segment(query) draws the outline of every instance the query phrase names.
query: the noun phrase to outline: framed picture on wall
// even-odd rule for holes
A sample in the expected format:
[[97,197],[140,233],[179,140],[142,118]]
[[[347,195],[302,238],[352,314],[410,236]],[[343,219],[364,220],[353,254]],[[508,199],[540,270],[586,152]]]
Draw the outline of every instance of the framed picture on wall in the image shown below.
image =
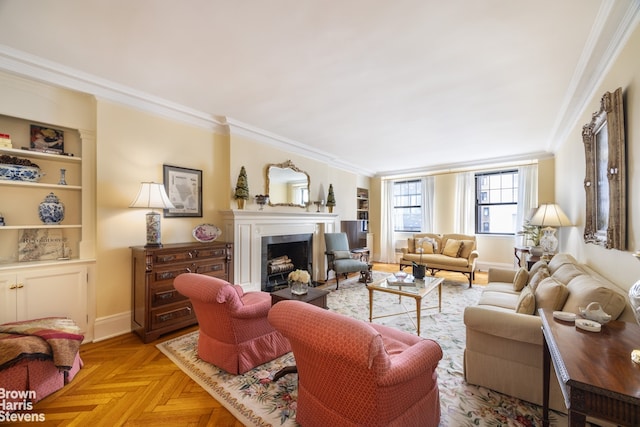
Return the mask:
[[168,165],[163,165],[164,186],[168,196],[175,208],[164,210],[164,217],[202,217],[202,171],[198,170]]

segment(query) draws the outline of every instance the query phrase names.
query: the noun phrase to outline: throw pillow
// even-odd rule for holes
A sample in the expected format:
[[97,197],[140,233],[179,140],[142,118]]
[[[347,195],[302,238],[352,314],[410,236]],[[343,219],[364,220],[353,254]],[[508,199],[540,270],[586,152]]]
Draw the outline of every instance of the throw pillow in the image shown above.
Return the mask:
[[517,313],[532,315],[534,314],[536,306],[536,302],[534,294],[532,290],[528,287],[524,287],[520,295],[515,309]]
[[568,288],[563,284],[557,281],[552,277],[547,277],[538,286],[534,293],[537,309],[542,308],[552,310],[561,310],[565,303],[569,294]]
[[529,279],[529,273],[525,267],[521,267],[516,274],[513,281],[513,290],[517,292],[518,292],[522,291],[525,286],[526,286]]
[[529,270],[530,277],[533,277],[537,271],[541,268],[548,268],[547,263],[546,261],[541,260],[534,263],[534,264]]
[[448,256],[453,257],[457,257],[462,243],[460,240],[448,239],[446,242],[442,254]]
[[346,259],[351,258],[351,254],[350,251],[342,250],[335,250],[337,251],[333,251],[334,257],[336,259]]
[[410,253],[415,253],[415,247],[416,249],[415,243],[415,239],[413,238],[408,238],[408,243],[407,252]]
[[421,253],[426,254],[433,254],[434,252],[434,246],[430,238],[421,238],[416,241],[416,253],[420,253],[417,250],[421,248],[423,252]]
[[472,240],[462,240],[462,243],[458,256],[463,258],[468,259],[475,246],[475,242]]
[[532,291],[535,292],[537,287],[543,279],[550,277],[550,272],[546,267],[544,268],[540,268],[533,274],[529,271],[529,281],[528,286],[531,287]]

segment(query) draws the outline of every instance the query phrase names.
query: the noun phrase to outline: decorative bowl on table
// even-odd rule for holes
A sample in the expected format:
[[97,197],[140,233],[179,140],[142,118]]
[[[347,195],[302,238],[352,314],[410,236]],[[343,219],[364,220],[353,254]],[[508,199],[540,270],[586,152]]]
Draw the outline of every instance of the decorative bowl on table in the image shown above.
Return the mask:
[[221,234],[221,230],[216,226],[212,224],[200,224],[193,229],[192,234],[195,239],[200,242],[210,242],[216,240]]

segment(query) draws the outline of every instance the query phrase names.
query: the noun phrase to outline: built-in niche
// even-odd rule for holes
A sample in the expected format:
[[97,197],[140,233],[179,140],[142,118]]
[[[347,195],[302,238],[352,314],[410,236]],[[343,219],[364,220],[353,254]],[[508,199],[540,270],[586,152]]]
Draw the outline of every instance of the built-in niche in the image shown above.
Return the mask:
[[586,195],[586,214],[584,234],[584,241],[613,249],[626,250],[626,170],[624,113],[622,88],[618,88],[614,93],[606,92],[601,99],[600,110],[593,114],[591,122],[584,126],[582,134],[585,151],[586,173],[584,184]]

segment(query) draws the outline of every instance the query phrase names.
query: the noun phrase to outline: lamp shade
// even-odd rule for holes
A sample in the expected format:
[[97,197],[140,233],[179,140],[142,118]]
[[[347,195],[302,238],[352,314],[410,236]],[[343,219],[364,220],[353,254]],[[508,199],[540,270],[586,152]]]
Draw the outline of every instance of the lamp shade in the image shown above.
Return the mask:
[[557,204],[549,203],[541,204],[530,220],[530,224],[546,227],[563,227],[572,225],[571,222],[562,210]]
[[166,209],[175,208],[167,195],[164,187],[162,184],[151,182],[142,182],[138,193],[136,197],[129,207],[144,208],[159,208]]

